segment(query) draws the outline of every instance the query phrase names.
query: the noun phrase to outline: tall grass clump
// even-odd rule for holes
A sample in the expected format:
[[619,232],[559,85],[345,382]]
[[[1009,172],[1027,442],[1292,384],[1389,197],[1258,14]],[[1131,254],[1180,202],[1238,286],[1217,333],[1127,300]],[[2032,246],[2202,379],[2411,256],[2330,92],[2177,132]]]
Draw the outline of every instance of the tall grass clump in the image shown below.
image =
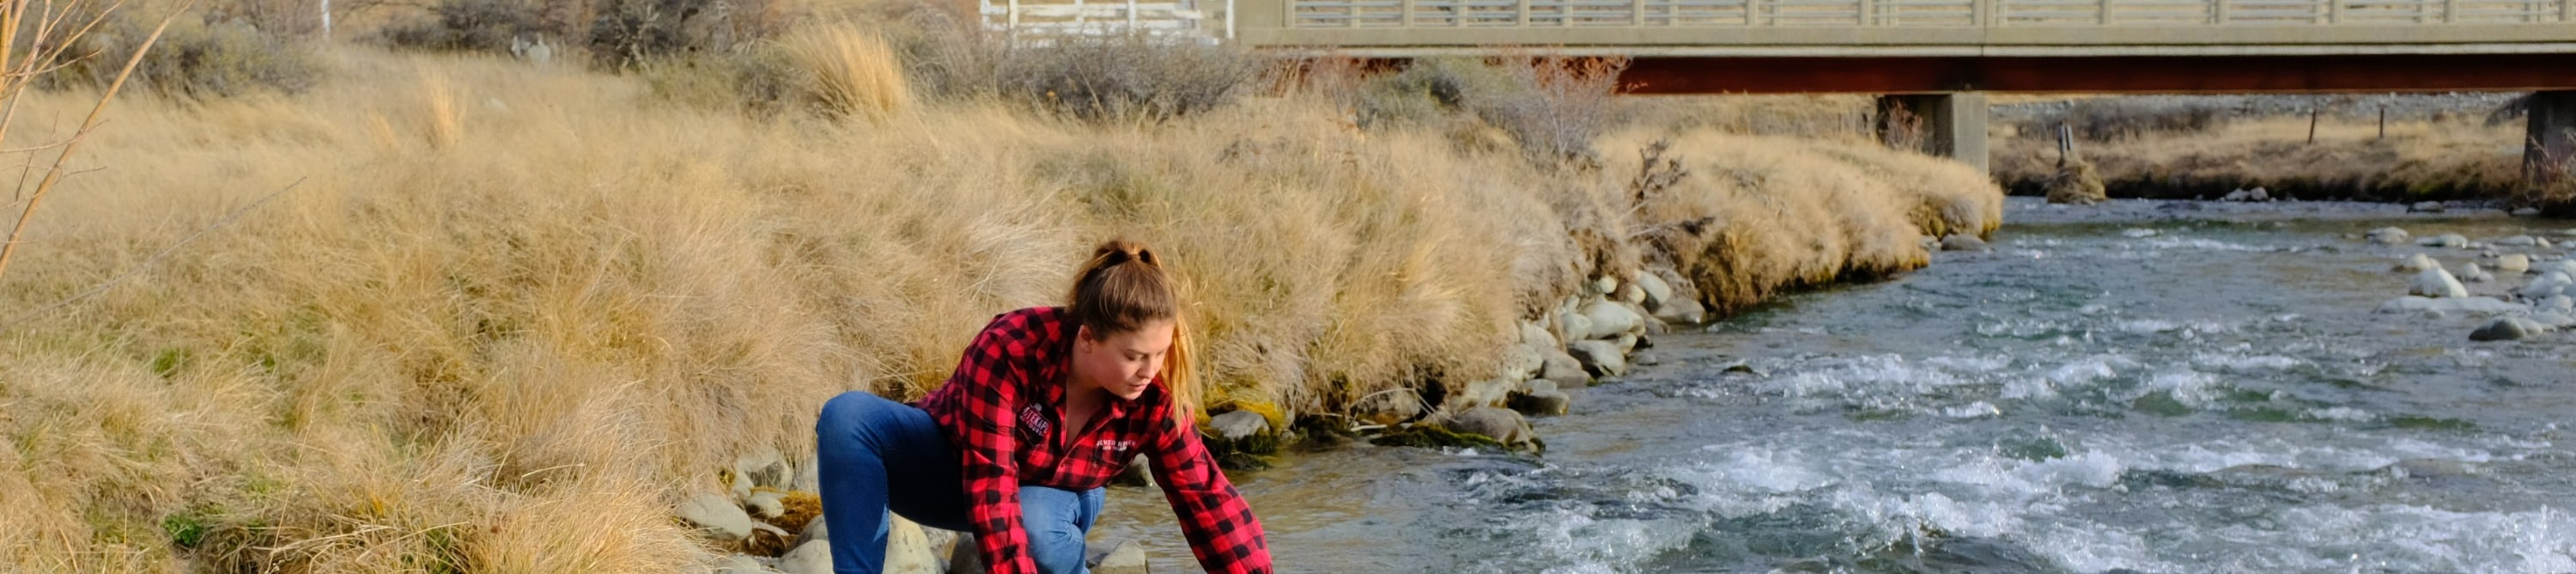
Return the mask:
[[[221,19],[217,13],[201,11],[173,20],[128,79],[130,87],[170,97],[205,99],[233,97],[259,93],[296,93],[312,87],[325,70],[311,43],[261,29],[239,19]],[[96,29],[79,37],[59,70],[41,79],[45,86],[56,89],[102,90],[124,70],[124,55],[134,54],[160,24],[159,19],[122,11],[101,21]]]
[[911,105],[913,97],[899,62],[883,40],[847,25],[817,27],[783,38],[779,43],[800,69],[812,73],[810,93],[831,112],[881,121]]

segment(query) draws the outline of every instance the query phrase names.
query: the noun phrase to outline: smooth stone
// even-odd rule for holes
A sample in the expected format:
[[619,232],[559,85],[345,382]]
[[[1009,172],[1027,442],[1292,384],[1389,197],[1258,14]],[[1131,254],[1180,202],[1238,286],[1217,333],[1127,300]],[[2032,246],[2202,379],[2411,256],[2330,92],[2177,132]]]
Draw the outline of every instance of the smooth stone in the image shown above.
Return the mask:
[[2474,263],[2463,264],[2462,272],[2457,275],[2463,281],[2474,283],[2482,283],[2494,281],[2494,276],[2486,272]]
[[2458,280],[2445,270],[2438,268],[2424,270],[2417,275],[2410,286],[2409,294],[2437,298],[2461,298],[2469,296],[2467,290]]
[[[777,569],[784,574],[834,574],[833,559],[827,541],[813,541],[796,547],[782,556]],[[890,574],[942,574],[944,569],[898,569],[894,551],[894,544],[890,534],[887,568],[883,571]],[[919,528],[915,526],[912,535],[915,539],[920,537]]]
[[2424,254],[2418,253],[2404,258],[2393,270],[2401,272],[2414,273],[2441,267],[2437,261]]
[[1594,290],[1594,294],[1606,296],[1610,294],[1615,293],[1621,282],[1617,279],[1606,275],[1595,278],[1591,284]]
[[808,522],[802,530],[794,543],[795,546],[801,546],[807,542],[818,540],[828,540],[830,536],[827,522],[823,517],[818,515]]
[[1554,334],[1548,331],[1544,324],[1537,321],[1526,321],[1521,324],[1521,332],[1522,342],[1535,348],[1542,349],[1561,346],[1560,342]]
[[[1507,379],[1484,379],[1472,382],[1448,400],[1464,405],[1483,406],[1499,406],[1505,404],[1509,395],[1517,391],[1520,386],[1518,382]],[[1413,415],[1420,412],[1420,407],[1414,402],[1410,393],[1391,393],[1378,396],[1382,398],[1403,398],[1411,408],[1402,417],[1372,417],[1372,423],[1389,424],[1412,419]],[[1378,410],[1372,407],[1358,410],[1369,412]]]
[[1625,303],[1605,300],[1592,303],[1584,309],[1583,313],[1590,321],[1590,329],[1587,336],[1581,339],[1605,339],[1631,334],[1644,329],[1644,315]]
[[2526,235],[2515,236],[2496,239],[2489,243],[2500,246],[2523,247],[2534,246],[2539,240],[2534,237]]
[[1508,378],[1525,379],[1537,376],[1545,365],[1545,355],[1530,344],[1510,345],[1506,352],[1503,374]]
[[1564,391],[1550,390],[1513,394],[1510,398],[1507,405],[1513,410],[1531,416],[1549,416],[1566,414],[1570,408],[1571,398]]
[[2545,312],[2568,313],[2576,313],[2576,298],[2561,294],[2550,296],[2539,303],[2537,309]]
[[2457,234],[2444,234],[2436,236],[2426,237],[2416,240],[2416,244],[2420,246],[2459,249],[2469,247],[2470,243],[2464,236]]
[[1649,270],[1638,274],[1635,283],[1643,292],[1645,297],[1643,303],[1647,309],[1659,309],[1666,303],[1673,299],[1673,291],[1670,285],[1656,272]]
[[1973,235],[1959,234],[1953,234],[1942,239],[1942,251],[1968,251],[1983,252],[1992,250],[1984,240]]
[[701,494],[682,503],[676,511],[679,517],[698,527],[702,533],[722,541],[740,540],[750,536],[753,520],[743,509],[727,497],[713,494]]
[[1152,475],[1148,458],[1140,453],[1132,456],[1125,467],[1117,474],[1112,477],[1113,484],[1146,488],[1154,488],[1159,487]]
[[2131,228],[2121,231],[2124,237],[2135,239],[2153,237],[2159,235],[2160,231],[2149,228]]
[[741,555],[730,555],[718,560],[713,566],[712,574],[766,574],[776,572],[760,559],[754,557]]
[[1589,339],[1593,330],[1592,322],[1590,318],[1578,311],[1559,314],[1559,323],[1565,338],[1568,342]]
[[2403,244],[2411,240],[2411,235],[2404,229],[2391,226],[2371,230],[2365,234],[2370,242],[2385,245],[2392,245]]
[[1565,383],[1589,383],[1593,378],[1585,369],[1582,362],[1563,349],[1550,348],[1547,355],[1546,362],[1538,378]]
[[2436,201],[2425,201],[2416,203],[2411,205],[2408,210],[2410,212],[2418,212],[2441,213],[2445,211],[2446,207],[2442,202]]
[[1148,558],[1142,547],[1132,540],[1122,539],[1106,544],[1087,548],[1085,560],[1092,574],[1149,574]]
[[2497,319],[2469,334],[2470,340],[2483,342],[2492,341],[2514,341],[2527,339],[2549,332],[2551,328],[2523,317],[2507,317]]
[[1617,291],[1610,294],[1609,299],[1633,305],[1642,305],[1646,299],[1644,291],[1631,282],[1621,284]]
[[1572,356],[1583,364],[1586,371],[1597,377],[1619,376],[1625,373],[1626,369],[1624,349],[1608,341],[1580,341],[1569,345],[1568,350]]
[[2541,311],[2528,316],[2531,321],[2555,329],[2561,329],[2576,325],[2576,316],[2568,313],[2552,311]]
[[783,456],[773,447],[763,446],[749,453],[739,456],[734,466],[736,475],[748,479],[748,484],[740,488],[736,498],[747,500],[749,487],[785,488],[793,477]]
[[2524,207],[2513,210],[2510,214],[2514,216],[2523,217],[2529,217],[2541,215],[2541,210],[2530,207]]
[[753,516],[764,519],[775,518],[785,514],[785,509],[783,503],[784,493],[776,490],[764,489],[752,494],[744,503],[746,510]]
[[2234,202],[2262,202],[2271,200],[2267,189],[2260,187],[2249,189],[2236,189],[2223,196],[2219,201]]
[[1697,325],[1707,321],[1707,314],[1704,306],[1698,301],[1691,299],[1670,300],[1655,311],[1654,318],[1667,323],[1689,325]]
[[2488,297],[2447,298],[2439,299],[2416,296],[2405,296],[2385,302],[2377,311],[2382,313],[2423,312],[2427,311],[2495,315],[2527,311],[2531,307]]
[[1219,437],[1229,441],[1240,441],[1270,431],[1270,424],[1266,417],[1259,413],[1248,410],[1237,410],[1211,417],[1209,424]]
[[2530,258],[2524,254],[2507,254],[2498,256],[2494,264],[2494,271],[2499,273],[2512,274],[2519,274],[2527,272],[2530,268]]
[[1452,432],[1486,436],[1508,446],[1516,446],[1528,442],[1536,436],[1521,414],[1511,410],[1489,407],[1479,407],[1456,413],[1441,425]]

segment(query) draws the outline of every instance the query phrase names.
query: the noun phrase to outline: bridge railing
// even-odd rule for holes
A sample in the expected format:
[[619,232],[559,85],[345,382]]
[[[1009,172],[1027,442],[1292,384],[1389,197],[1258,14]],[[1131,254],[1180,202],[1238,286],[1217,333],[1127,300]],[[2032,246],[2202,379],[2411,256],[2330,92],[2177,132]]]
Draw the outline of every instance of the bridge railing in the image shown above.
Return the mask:
[[1042,42],[1048,37],[1058,35],[1115,35],[1134,34],[1188,40],[1212,40],[1232,37],[1232,0],[1212,0],[1212,7],[1223,20],[1213,20],[1198,0],[1141,1],[1137,0],[978,0],[980,16],[988,29]]
[[2114,26],[2127,27],[2233,25],[2286,26],[2576,23],[2576,0],[1285,0],[1287,28],[1560,27],[1922,28]]

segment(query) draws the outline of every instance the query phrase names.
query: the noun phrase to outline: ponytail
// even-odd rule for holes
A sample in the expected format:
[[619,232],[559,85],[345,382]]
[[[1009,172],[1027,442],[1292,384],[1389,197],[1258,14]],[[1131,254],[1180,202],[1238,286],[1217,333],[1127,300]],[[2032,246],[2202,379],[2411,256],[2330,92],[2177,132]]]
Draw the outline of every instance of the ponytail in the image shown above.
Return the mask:
[[1184,425],[1193,424],[1200,392],[1193,368],[1194,345],[1181,311],[1183,296],[1181,284],[1163,267],[1159,257],[1142,243],[1116,238],[1096,247],[1092,256],[1080,269],[1067,297],[1066,312],[1069,319],[1099,338],[1134,331],[1156,321],[1171,321],[1174,326],[1173,342],[1160,375],[1176,421]]

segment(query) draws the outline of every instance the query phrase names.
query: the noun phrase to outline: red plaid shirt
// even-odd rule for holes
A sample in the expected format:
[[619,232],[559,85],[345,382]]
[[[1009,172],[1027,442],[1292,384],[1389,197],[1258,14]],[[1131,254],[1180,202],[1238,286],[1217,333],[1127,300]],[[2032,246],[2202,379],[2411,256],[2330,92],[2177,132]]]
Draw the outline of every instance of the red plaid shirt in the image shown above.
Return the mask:
[[1082,491],[1103,486],[1139,451],[1145,454],[1200,563],[1209,572],[1251,574],[1272,571],[1263,529],[1204,447],[1191,421],[1173,421],[1163,387],[1154,384],[1134,401],[1111,398],[1086,429],[1062,429],[1065,387],[1077,326],[1066,320],[1060,307],[1040,307],[1000,314],[972,342],[949,381],[919,402],[960,450],[972,521],[983,558],[993,573],[1035,573],[1022,523],[1017,488],[1028,484]]

